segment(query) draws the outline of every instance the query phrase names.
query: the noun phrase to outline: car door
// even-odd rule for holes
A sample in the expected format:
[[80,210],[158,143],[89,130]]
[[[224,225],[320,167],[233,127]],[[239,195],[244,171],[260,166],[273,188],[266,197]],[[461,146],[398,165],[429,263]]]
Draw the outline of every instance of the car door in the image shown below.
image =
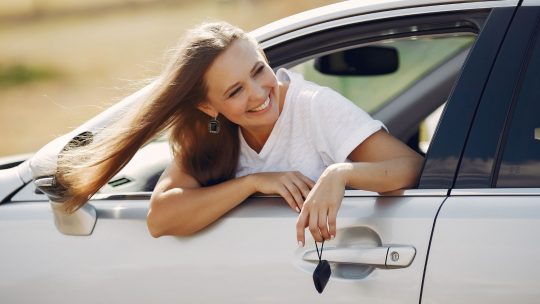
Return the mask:
[[[149,192],[100,195],[91,199],[88,206],[96,212],[96,221],[88,236],[64,235],[58,231],[50,205],[44,200],[29,201],[28,197],[34,195],[32,185],[0,206],[0,238],[3,244],[0,253],[0,298],[6,302],[64,302],[93,303],[98,302],[165,303],[169,302],[206,303],[273,303],[277,302],[344,303],[362,302],[379,303],[419,303],[426,260],[435,217],[451,186],[437,181],[453,179],[456,170],[451,165],[443,168],[426,164],[418,188],[384,195],[358,190],[347,190],[338,217],[338,228],[335,240],[326,242],[323,257],[329,261],[332,268],[332,276],[323,294],[319,295],[313,287],[312,274],[317,262],[313,240],[308,235],[305,247],[299,249],[296,244],[295,227],[297,216],[280,197],[252,197],[211,226],[191,237],[171,237],[152,238],[146,228]],[[264,44],[273,67],[297,65],[316,56],[344,48],[359,46],[371,43],[418,36],[482,31],[471,52],[467,65],[453,94],[480,94],[483,86],[468,88],[467,78],[474,74],[473,82],[487,77],[502,36],[513,14],[513,1],[489,2],[481,2],[408,8],[358,16],[336,25],[336,20],[314,26],[317,30],[291,39],[268,41]],[[445,129],[437,132],[427,158],[436,160],[440,134]],[[465,141],[466,133],[455,133],[455,139]],[[460,152],[449,156],[459,159]],[[475,58],[485,58],[480,64]],[[448,106],[455,104],[453,96]]]
[[501,49],[479,106],[460,167],[454,189],[442,207],[437,218],[427,265],[422,303],[537,303],[540,296],[538,285],[540,281],[540,238],[537,233],[540,229],[540,119],[538,115],[540,108],[540,1],[524,1],[515,16]]

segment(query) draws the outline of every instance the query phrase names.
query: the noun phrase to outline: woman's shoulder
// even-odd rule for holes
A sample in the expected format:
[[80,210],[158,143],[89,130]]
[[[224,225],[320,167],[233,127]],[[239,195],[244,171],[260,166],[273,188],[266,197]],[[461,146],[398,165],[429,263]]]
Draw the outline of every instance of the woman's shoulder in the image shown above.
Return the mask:
[[326,87],[321,86],[317,84],[305,79],[303,74],[295,71],[284,68],[281,68],[277,70],[276,74],[278,81],[282,82],[286,82],[295,87],[302,89],[312,88],[313,89],[326,89]]
[[310,102],[314,99],[320,94],[330,89],[312,82],[305,79],[303,75],[300,73],[283,68],[280,68],[276,74],[279,82],[287,82],[287,96],[294,100],[295,103],[303,101],[308,101]]

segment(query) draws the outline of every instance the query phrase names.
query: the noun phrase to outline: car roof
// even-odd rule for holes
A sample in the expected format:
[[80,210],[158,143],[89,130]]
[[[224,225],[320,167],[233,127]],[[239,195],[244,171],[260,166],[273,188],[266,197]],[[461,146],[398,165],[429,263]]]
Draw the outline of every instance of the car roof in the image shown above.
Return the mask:
[[280,35],[313,25],[322,23],[338,19],[377,12],[392,11],[390,10],[440,5],[463,3],[488,2],[503,2],[506,0],[490,0],[486,1],[476,0],[351,0],[328,5],[303,12],[278,20],[255,30],[249,33],[255,37],[260,43]]

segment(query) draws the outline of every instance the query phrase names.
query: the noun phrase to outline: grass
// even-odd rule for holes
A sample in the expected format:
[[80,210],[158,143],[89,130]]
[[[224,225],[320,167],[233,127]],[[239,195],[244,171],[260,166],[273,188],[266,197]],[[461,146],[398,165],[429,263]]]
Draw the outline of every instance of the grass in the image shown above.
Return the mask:
[[32,82],[39,81],[48,80],[57,78],[61,76],[60,72],[52,68],[32,66],[27,65],[23,64],[14,64],[6,66],[0,66],[0,88],[7,88],[19,85],[27,84]]
[[[56,0],[39,0],[40,4],[47,5],[47,13],[35,18],[24,18],[10,22],[9,18],[0,20],[0,78],[0,127],[3,131],[1,137],[0,156],[36,151],[54,138],[72,130],[110,105],[135,91],[138,82],[157,75],[166,61],[164,57],[165,51],[175,45],[186,29],[203,21],[214,20],[226,20],[247,30],[251,30],[285,16],[329,3],[336,0],[299,0],[295,1],[279,0],[232,0],[220,1],[208,0],[186,1],[158,0],[156,5],[129,5],[112,9],[91,9],[87,11],[77,9],[77,13],[67,13],[61,5],[74,6],[75,2]],[[120,2],[124,0],[98,0],[99,3]],[[12,3],[0,4],[0,13],[7,13],[1,9]],[[87,1],[75,1],[86,7]],[[57,9],[63,13],[53,13]]]

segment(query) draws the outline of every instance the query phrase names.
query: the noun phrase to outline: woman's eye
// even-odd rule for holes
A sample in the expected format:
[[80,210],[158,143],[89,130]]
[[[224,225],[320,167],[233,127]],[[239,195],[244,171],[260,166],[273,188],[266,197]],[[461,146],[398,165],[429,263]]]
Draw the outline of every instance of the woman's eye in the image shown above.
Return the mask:
[[236,88],[233,92],[230,93],[229,98],[235,96],[241,89],[241,87]]
[[[228,97],[231,98],[238,94],[242,89],[242,87],[238,87],[230,93]],[[254,73],[254,76],[260,74],[264,69],[265,67],[266,66],[262,65],[256,69]]]
[[260,67],[256,69],[255,74],[256,75],[263,71],[264,67],[264,65],[260,66]]

